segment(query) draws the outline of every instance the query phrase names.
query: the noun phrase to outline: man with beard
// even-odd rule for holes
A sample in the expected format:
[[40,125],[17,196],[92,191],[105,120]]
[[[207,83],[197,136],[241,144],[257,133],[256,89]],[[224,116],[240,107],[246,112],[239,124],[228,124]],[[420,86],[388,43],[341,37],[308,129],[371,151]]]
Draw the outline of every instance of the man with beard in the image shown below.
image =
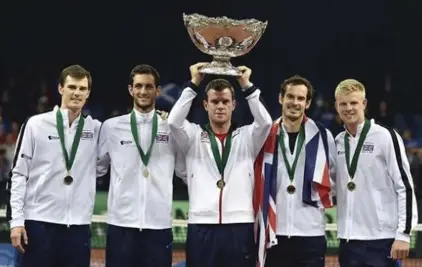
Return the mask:
[[167,121],[160,116],[160,112],[155,109],[155,99],[160,93],[160,76],[154,68],[148,65],[136,65],[130,73],[128,89],[130,94],[133,98],[133,110],[128,114],[112,118],[104,122],[100,133],[99,146],[99,170],[102,174],[105,168],[111,163],[111,173],[108,206],[106,254],[106,267],[127,267],[152,266],[171,267],[172,261],[172,196],[173,191],[172,182],[175,169],[178,176],[183,178],[184,160],[171,135]]
[[190,123],[186,119],[193,101],[197,95],[200,83],[205,76],[198,71],[206,63],[199,63],[190,67],[191,80],[187,85],[171,111],[168,119],[171,131],[178,143],[186,148],[187,181],[189,194],[189,216],[186,246],[186,259],[188,267],[255,267],[255,247],[253,226],[254,218],[252,199],[254,177],[253,164],[269,132],[271,125],[271,118],[268,112],[260,101],[260,90],[249,81],[251,70],[246,67],[239,67],[242,73],[238,80],[255,120],[252,124],[240,127],[231,121],[232,114],[236,104],[233,86],[226,79],[214,79],[205,88],[204,108],[208,112],[209,124],[201,125]]
[[374,121],[365,118],[365,111],[367,103],[364,85],[355,79],[348,79],[339,83],[335,91],[336,107],[338,113],[345,126],[345,130],[336,137],[338,155],[336,160],[338,167],[336,189],[337,194],[338,234],[340,241],[339,261],[342,267],[366,266],[375,266],[380,267],[393,266],[393,261],[403,259],[408,256],[411,231],[417,223],[417,210],[412,178],[402,138],[393,129],[382,126]]
[[[265,261],[265,241],[259,243],[259,260],[262,267],[264,262],[266,267],[278,267],[283,266],[290,267],[324,267],[326,247],[324,208],[332,207],[331,190],[331,180],[335,174],[335,159],[336,149],[334,139],[331,133],[321,125],[306,117],[305,112],[310,106],[313,94],[313,87],[308,80],[299,76],[294,76],[282,82],[279,101],[282,106],[282,116],[274,122],[271,132],[256,162],[256,179],[264,181],[269,185],[268,193],[261,192],[259,195],[269,203],[267,214],[262,214],[268,219],[271,247],[267,252],[267,256]],[[256,186],[256,190],[264,190],[265,186]],[[261,225],[261,229],[266,229],[265,225]],[[263,199],[258,202],[265,203]]]
[[90,267],[91,237],[90,226],[95,198],[96,180],[96,162],[97,140],[101,122],[80,114],[91,92],[92,80],[90,73],[79,65],[74,65],[66,68],[60,73],[58,90],[61,95],[61,106],[51,111],[30,117],[21,127],[13,162],[10,192],[10,206],[7,213],[10,220],[12,245],[21,253],[21,267],[32,266],[48,267],[63,266],[73,266]]

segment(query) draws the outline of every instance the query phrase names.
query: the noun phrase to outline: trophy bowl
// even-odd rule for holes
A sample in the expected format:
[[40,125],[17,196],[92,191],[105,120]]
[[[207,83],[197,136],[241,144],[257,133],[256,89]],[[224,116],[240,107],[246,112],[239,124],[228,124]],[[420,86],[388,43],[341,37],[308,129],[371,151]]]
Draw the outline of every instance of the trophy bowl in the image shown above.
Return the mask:
[[213,61],[200,69],[200,72],[206,74],[237,76],[242,76],[241,71],[230,63],[230,58],[241,56],[247,54],[255,45],[259,40],[267,27],[267,22],[262,22],[255,19],[249,19],[237,20],[226,17],[207,17],[202,15],[196,14],[187,15],[183,14],[184,23],[191,39],[197,48],[204,53],[213,56]]

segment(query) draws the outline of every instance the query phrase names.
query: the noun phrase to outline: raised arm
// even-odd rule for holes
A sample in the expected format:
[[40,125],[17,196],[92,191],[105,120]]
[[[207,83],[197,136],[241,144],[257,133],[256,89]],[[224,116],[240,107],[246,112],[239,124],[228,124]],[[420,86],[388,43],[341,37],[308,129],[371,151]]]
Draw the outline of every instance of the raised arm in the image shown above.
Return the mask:
[[251,147],[254,156],[257,156],[269,134],[272,124],[272,119],[263,102],[260,95],[261,91],[255,86],[250,82],[250,76],[252,72],[250,69],[244,66],[239,67],[243,74],[239,79],[239,83],[245,96],[254,119],[253,123],[247,126],[248,132],[250,139],[248,143]]
[[199,63],[190,67],[191,75],[192,76],[191,80],[183,90],[181,95],[174,105],[170,112],[168,119],[168,122],[171,133],[179,146],[181,147],[185,147],[190,145],[195,133],[195,125],[187,121],[186,119],[190,110],[193,101],[197,95],[198,87],[203,78],[203,74],[199,73],[199,68],[203,66],[206,63]]

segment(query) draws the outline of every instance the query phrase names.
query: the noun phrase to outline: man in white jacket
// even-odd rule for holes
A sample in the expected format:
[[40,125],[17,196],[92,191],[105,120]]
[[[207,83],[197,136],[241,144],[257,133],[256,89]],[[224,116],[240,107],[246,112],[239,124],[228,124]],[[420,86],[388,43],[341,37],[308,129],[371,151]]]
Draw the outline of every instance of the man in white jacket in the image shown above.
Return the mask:
[[[336,146],[332,134],[322,125],[305,116],[305,112],[310,106],[314,91],[310,82],[306,79],[297,75],[287,79],[282,83],[279,97],[279,101],[282,106],[282,116],[273,124],[273,128],[264,148],[264,153],[267,153],[267,145],[271,147],[268,151],[273,151],[273,172],[262,172],[276,177],[275,188],[269,190],[275,192],[276,220],[271,221],[274,216],[270,216],[270,232],[274,230],[277,237],[277,245],[268,250],[265,267],[325,267],[326,246],[324,209],[332,207],[331,180],[335,178],[335,170]],[[265,177],[266,181],[272,177]]]
[[22,127],[20,132],[14,157],[10,191],[10,206],[7,213],[10,220],[12,245],[22,253],[21,267],[34,266],[46,267],[71,266],[90,267],[91,235],[90,227],[95,199],[96,185],[96,161],[97,139],[101,123],[88,116],[84,116],[81,112],[90,94],[92,82],[90,73],[79,65],[74,65],[66,68],[62,71],[59,80],[58,90],[61,95],[61,106],[51,111],[30,117]]
[[335,91],[336,105],[337,112],[345,125],[345,130],[336,137],[337,149],[337,163],[338,169],[336,182],[338,222],[338,235],[340,239],[340,247],[339,260],[342,267],[368,266],[383,267],[392,266],[394,260],[400,260],[406,258],[409,253],[410,234],[417,223],[417,210],[412,178],[402,138],[392,129],[382,126],[374,121],[365,118],[365,109],[367,104],[364,85],[353,78],[340,82]]
[[189,195],[189,215],[187,239],[186,243],[187,267],[250,267],[255,266],[255,247],[253,223],[254,215],[252,200],[254,181],[254,161],[262,146],[269,132],[272,121],[268,112],[260,101],[260,90],[249,81],[251,70],[246,67],[238,67],[243,73],[238,80],[255,120],[252,124],[240,127],[232,123],[231,117],[236,104],[233,87],[227,80],[217,79],[210,82],[205,89],[206,95],[203,104],[209,118],[209,124],[203,126],[188,122],[186,118],[204,75],[198,71],[205,63],[199,63],[190,67],[191,79],[171,111],[168,120],[171,131],[178,144],[183,147],[186,154],[187,180]]
[[100,169],[106,167],[111,163],[111,174],[108,200],[106,262],[106,267],[126,267],[149,266],[172,267],[172,216],[173,188],[173,176],[175,169],[177,175],[182,178],[185,166],[184,158],[178,149],[174,139],[170,132],[167,120],[160,116],[161,112],[155,109],[155,101],[160,92],[160,76],[157,70],[151,66],[143,64],[134,67],[129,76],[128,90],[133,99],[133,108],[131,113],[109,119],[104,122],[100,133],[98,155]]

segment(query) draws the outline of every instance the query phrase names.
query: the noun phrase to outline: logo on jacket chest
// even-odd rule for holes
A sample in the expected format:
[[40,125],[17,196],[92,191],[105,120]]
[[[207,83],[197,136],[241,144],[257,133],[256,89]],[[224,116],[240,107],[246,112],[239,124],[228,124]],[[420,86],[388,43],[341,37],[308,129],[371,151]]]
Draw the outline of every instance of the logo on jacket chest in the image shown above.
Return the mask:
[[81,139],[82,140],[92,140],[94,136],[94,132],[91,130],[84,130],[83,132],[82,130]]
[[132,141],[128,140],[121,140],[120,143],[122,145],[128,145],[134,143]]
[[168,143],[169,141],[169,134],[167,133],[158,133],[156,139],[156,143]]
[[362,148],[362,153],[373,153],[374,149],[374,147],[375,147],[373,143],[364,143],[364,144]]
[[59,137],[57,136],[49,135],[48,138],[50,140],[59,140]]
[[[362,147],[361,153],[364,154],[373,153],[374,151],[375,145],[372,143],[364,143]],[[336,153],[339,155],[344,155],[345,153],[345,151],[344,150],[340,150]]]
[[202,142],[209,143],[209,136],[208,132],[204,131],[201,132],[200,141]]

